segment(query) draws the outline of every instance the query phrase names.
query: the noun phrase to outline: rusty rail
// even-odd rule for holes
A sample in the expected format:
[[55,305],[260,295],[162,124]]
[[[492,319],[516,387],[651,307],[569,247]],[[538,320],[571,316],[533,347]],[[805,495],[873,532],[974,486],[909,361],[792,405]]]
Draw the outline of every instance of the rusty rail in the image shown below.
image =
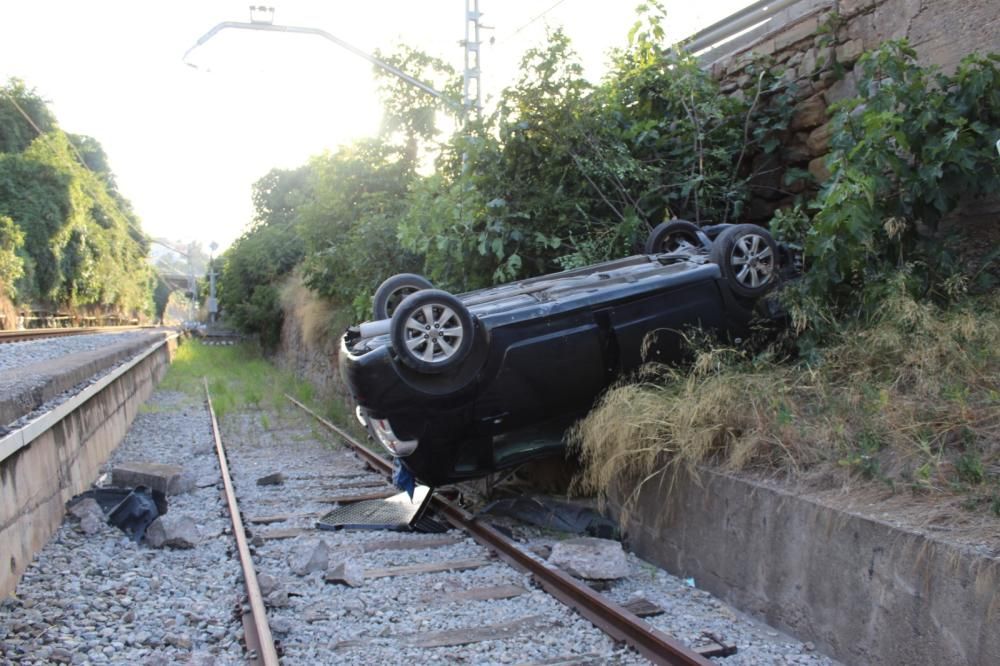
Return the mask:
[[244,614],[245,639],[249,653],[258,652],[255,659],[251,653],[251,661],[268,666],[277,666],[279,661],[272,634],[268,624],[266,610],[248,544],[242,519],[232,483],[227,460],[211,398],[207,378],[203,378],[208,409],[211,417],[213,435],[223,481],[225,493],[236,541],[253,622],[248,622]]
[[[457,505],[436,494],[432,502],[454,526],[470,534],[476,541],[497,553],[499,557],[515,568],[531,573],[536,582],[551,595],[577,612],[614,639],[625,642],[655,664],[690,665],[706,666],[712,662],[652,626],[629,611],[563,572],[549,567],[527,555],[510,540],[488,524],[483,523]],[[366,448],[345,430],[328,421],[294,398],[286,394],[287,399],[317,419],[320,423],[340,437],[371,466],[378,471],[391,475],[393,467],[389,461]]]
[[114,332],[155,328],[151,326],[110,326],[106,327],[91,327],[30,329],[10,331],[0,331],[0,344],[54,337]]

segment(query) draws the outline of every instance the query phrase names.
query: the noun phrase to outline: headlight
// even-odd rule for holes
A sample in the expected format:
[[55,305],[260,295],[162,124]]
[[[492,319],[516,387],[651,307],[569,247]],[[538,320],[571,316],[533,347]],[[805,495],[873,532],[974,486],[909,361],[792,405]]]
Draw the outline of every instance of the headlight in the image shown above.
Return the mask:
[[395,457],[404,457],[409,455],[418,447],[418,440],[401,440],[393,431],[388,419],[377,419],[366,417],[369,425],[380,443]]

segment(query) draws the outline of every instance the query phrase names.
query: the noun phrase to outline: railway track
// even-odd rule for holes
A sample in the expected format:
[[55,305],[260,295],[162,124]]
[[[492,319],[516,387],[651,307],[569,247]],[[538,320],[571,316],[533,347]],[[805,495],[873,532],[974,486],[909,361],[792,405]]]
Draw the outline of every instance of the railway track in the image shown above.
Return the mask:
[[[365,571],[365,577],[402,576],[408,573],[424,576],[421,587],[445,586],[444,582],[429,582],[426,577],[437,574],[445,579],[451,570],[501,566],[498,560],[531,577],[534,583],[615,640],[626,644],[655,664],[700,665],[711,663],[705,656],[685,646],[583,583],[556,569],[546,566],[492,526],[479,521],[455,503],[437,494],[432,500],[434,509],[454,527],[486,549],[487,557],[457,559],[427,567],[416,565]],[[229,472],[229,462],[215,416],[206,379],[205,391],[213,426],[213,436],[223,475],[226,496],[244,577],[246,597],[244,619],[246,643],[253,657],[266,666],[280,663],[267,618],[267,609],[244,528],[244,520],[259,524],[277,523],[290,516],[258,516],[250,518],[243,516]],[[372,471],[357,468],[356,475],[342,468],[336,472],[351,480],[343,484],[346,492],[365,484],[365,476],[376,476],[370,487],[379,487],[382,493],[390,492],[384,482],[392,475],[392,466],[387,460],[371,452],[349,433],[326,420],[287,394],[289,400],[332,433]],[[457,646],[521,633],[526,625],[550,626],[549,620],[540,616],[531,616],[479,630],[440,632],[431,639],[425,636],[415,642],[432,647]],[[400,536],[381,545],[387,549],[398,550],[446,547],[459,544],[453,537],[431,541],[414,534]],[[482,586],[468,597],[477,600],[494,594],[500,600],[506,595],[520,596],[528,590],[506,582],[508,577],[501,575],[494,585]],[[270,539],[298,536],[308,531],[300,528],[260,533],[257,537],[258,547]],[[327,494],[323,501],[350,501],[343,493]],[[336,644],[345,651],[365,644],[360,639],[356,645],[342,640]],[[714,654],[728,654],[721,646]]]
[[153,326],[111,326],[109,327],[50,328],[40,329],[30,329],[10,331],[0,331],[0,344],[20,342],[48,338],[101,333],[119,332],[157,328]]
[[[739,654],[721,663],[772,663],[780,654],[799,664],[830,663],[768,628],[738,616],[707,594],[629,556],[629,576],[598,592],[545,562],[558,537],[501,520],[502,530],[512,529],[517,543],[448,499],[434,498],[433,516],[447,531],[434,533],[315,529],[318,517],[363,498],[384,497],[397,493],[387,480],[388,464],[349,433],[278,393],[259,405],[235,404],[218,378],[183,391],[156,391],[103,471],[138,460],[182,465],[192,481],[190,489],[169,497],[168,518],[188,523],[193,534],[189,548],[159,550],[148,542],[134,543],[109,524],[87,532],[79,519],[69,517],[23,575],[16,597],[0,602],[0,662],[191,663],[324,664],[424,663],[603,664],[705,664],[709,655]],[[624,608],[640,597],[658,604],[661,615],[643,620]],[[221,429],[217,410],[226,409]]]

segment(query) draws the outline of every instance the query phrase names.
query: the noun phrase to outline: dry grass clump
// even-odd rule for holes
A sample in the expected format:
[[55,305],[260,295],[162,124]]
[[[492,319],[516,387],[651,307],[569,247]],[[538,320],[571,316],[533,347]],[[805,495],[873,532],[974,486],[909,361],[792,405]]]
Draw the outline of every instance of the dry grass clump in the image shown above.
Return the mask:
[[297,270],[284,283],[280,289],[280,301],[287,320],[291,319],[299,323],[303,342],[307,348],[318,350],[332,350],[336,348],[340,336],[349,323],[349,316],[336,309],[325,299],[318,296],[304,284],[301,276]]
[[18,313],[12,302],[4,295],[3,285],[0,285],[0,330],[14,330],[17,325],[17,321]]
[[889,299],[875,320],[843,330],[836,343],[826,348],[818,364],[776,362],[771,352],[753,357],[733,349],[711,348],[699,352],[692,367],[686,369],[648,368],[636,383],[611,388],[594,411],[576,426],[571,438],[585,465],[577,486],[588,492],[604,492],[617,478],[648,479],[665,468],[712,463],[727,469],[767,469],[798,477],[847,484],[859,478],[876,479],[897,490],[900,486],[927,493],[966,493],[970,504],[986,505],[1000,516],[1000,298],[995,297],[946,311],[901,295]]

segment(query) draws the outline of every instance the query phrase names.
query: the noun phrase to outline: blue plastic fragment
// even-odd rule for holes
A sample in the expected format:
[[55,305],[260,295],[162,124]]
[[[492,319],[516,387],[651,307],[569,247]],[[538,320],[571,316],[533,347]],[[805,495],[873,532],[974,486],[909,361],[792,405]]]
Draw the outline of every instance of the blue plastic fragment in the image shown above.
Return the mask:
[[398,458],[394,458],[393,461],[394,468],[392,477],[392,481],[395,487],[406,492],[412,501],[413,498],[416,482],[412,474],[406,467],[402,465]]

